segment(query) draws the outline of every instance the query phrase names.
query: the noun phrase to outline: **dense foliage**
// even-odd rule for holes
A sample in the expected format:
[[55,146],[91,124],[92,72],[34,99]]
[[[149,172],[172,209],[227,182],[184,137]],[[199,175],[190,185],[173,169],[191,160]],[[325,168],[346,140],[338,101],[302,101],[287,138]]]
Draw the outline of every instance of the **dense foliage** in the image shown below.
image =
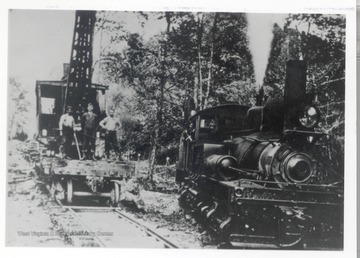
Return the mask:
[[286,20],[285,26],[281,29],[276,23],[273,29],[274,38],[272,42],[271,51],[264,81],[264,85],[265,91],[268,97],[273,97],[281,95],[285,80],[285,61],[291,59],[302,59],[306,61],[307,67],[307,91],[310,95],[322,114],[319,126],[322,131],[328,133],[333,136],[334,142],[331,142],[334,151],[333,155],[334,165],[342,169],[343,167],[344,140],[345,104],[345,20],[344,16],[337,15],[301,14],[290,14]]
[[[176,150],[180,134],[184,127],[192,109],[197,110],[210,106],[231,101],[250,104],[255,93],[253,85],[253,69],[250,52],[248,47],[246,14],[204,13],[150,13],[146,15],[138,13],[139,22],[146,22],[152,19],[164,20],[163,32],[153,36],[148,40],[144,40],[139,34],[122,31],[115,38],[126,38],[127,45],[121,52],[109,50],[103,53],[104,65],[104,71],[107,75],[107,79],[114,83],[121,84],[123,88],[130,88],[135,92],[125,100],[132,107],[119,116],[126,117],[126,113],[131,112],[132,117],[124,119],[126,126],[139,129],[125,132],[124,143],[137,152],[142,151],[144,156],[149,156],[154,165],[156,156],[160,157],[160,163],[167,152],[172,160],[176,160]],[[117,94],[123,96],[121,88]],[[132,141],[136,138],[137,142]]]
[[[118,109],[119,115],[123,118],[124,130],[123,145],[150,158],[153,163],[163,161],[165,155],[169,155],[175,161],[178,141],[181,132],[186,125],[190,110],[198,110],[218,104],[230,102],[253,105],[259,100],[259,93],[255,88],[254,71],[247,33],[247,19],[244,13],[145,13],[138,12],[137,19],[142,26],[155,20],[162,20],[163,28],[161,33],[156,34],[145,40],[140,34],[125,30],[119,23],[117,32],[112,29],[117,23],[110,19],[106,20],[104,15],[99,15],[102,25],[108,24],[108,30],[105,25],[101,29],[112,33],[113,44],[127,43],[121,50],[107,49],[102,54],[105,61],[102,68],[108,82],[120,85],[112,100],[115,105],[120,102],[123,107]],[[344,121],[345,25],[345,16],[331,15],[314,15],[290,14],[282,26],[275,24],[273,28],[273,38],[263,86],[264,98],[281,96],[285,80],[285,64],[288,59],[304,59],[308,66],[308,79],[307,86],[324,115],[321,125],[322,130],[336,135],[338,141],[343,147]],[[127,93],[132,90],[131,94],[124,94],[124,88]]]
[[[150,160],[151,170],[156,162],[163,163],[167,156],[176,161],[178,143],[182,131],[186,125],[191,110],[200,110],[207,107],[230,102],[253,105],[269,98],[281,96],[285,80],[285,64],[288,59],[304,59],[307,64],[307,88],[323,114],[320,129],[335,136],[338,155],[343,156],[344,136],[345,61],[345,17],[340,15],[298,14],[289,14],[283,24],[274,24],[273,29],[273,37],[262,89],[259,93],[255,82],[253,61],[249,46],[247,15],[243,13],[138,12],[129,13],[104,11],[97,13],[96,35],[101,38],[100,47],[100,59],[94,62],[94,66],[99,67],[99,82],[110,86],[107,102],[114,107],[122,122],[121,145],[123,150],[129,150],[135,154],[140,153],[142,158]],[[11,93],[9,125],[12,137],[17,137],[15,131],[23,131],[24,125],[21,116],[26,116],[27,107],[22,88],[16,81],[10,80]],[[140,27],[147,28],[153,24],[161,27],[159,31],[145,37],[141,32],[130,28],[136,24]]]

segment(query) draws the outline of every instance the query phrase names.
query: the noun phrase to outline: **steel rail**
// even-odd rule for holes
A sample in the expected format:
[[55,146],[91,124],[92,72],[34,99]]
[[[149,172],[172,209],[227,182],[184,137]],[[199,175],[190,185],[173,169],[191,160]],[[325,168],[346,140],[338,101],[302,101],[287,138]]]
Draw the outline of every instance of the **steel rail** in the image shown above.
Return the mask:
[[158,241],[160,241],[164,243],[165,248],[167,248],[178,249],[179,247],[165,238],[160,235],[153,230],[144,225],[136,220],[124,214],[120,211],[118,209],[114,209],[113,211],[122,217],[126,219],[132,223],[136,224],[137,227],[144,231],[149,235],[153,237]]
[[[63,208],[67,209],[80,224],[90,232],[92,232],[91,228],[88,226],[86,224],[76,213],[71,206],[67,206],[63,205],[62,204],[58,199],[56,199],[57,203]],[[106,247],[106,244],[96,235],[91,235],[96,243],[101,247]]]
[[[130,217],[119,210],[119,208],[109,207],[104,207],[82,206],[74,206],[64,205],[57,199],[57,203],[63,208],[69,210],[74,217],[88,230],[92,232],[91,228],[84,223],[81,219],[76,213],[80,213],[82,209],[88,211],[90,210],[107,212],[111,212],[123,218],[148,235],[156,239],[156,241],[163,243],[165,248],[174,249],[178,249],[179,247],[153,230],[143,224],[135,219]],[[97,241],[100,246],[106,247],[106,244],[103,243],[100,238],[95,235],[94,237]]]

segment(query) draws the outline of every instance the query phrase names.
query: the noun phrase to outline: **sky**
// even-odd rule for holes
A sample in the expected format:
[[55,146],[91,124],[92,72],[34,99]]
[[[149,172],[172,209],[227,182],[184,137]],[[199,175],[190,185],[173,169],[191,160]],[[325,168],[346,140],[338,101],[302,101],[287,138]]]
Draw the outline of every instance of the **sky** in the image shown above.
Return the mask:
[[[14,78],[32,91],[35,86],[36,80],[59,80],[63,74],[63,63],[69,63],[74,25],[75,11],[61,10],[57,11],[51,10],[13,10],[9,12],[9,34],[8,41],[9,45],[8,54],[8,72],[9,78]],[[161,21],[151,20],[143,29],[137,21],[136,15],[131,12],[127,13],[121,12],[116,15],[112,12],[107,18],[117,20],[125,20],[128,22],[123,26],[129,30],[139,32],[146,39],[166,28]],[[100,33],[96,33],[94,37],[94,52],[93,50],[94,61],[98,59]],[[106,34],[101,45],[106,46]]]
[[28,87],[35,87],[35,80],[56,80],[60,79],[63,73],[62,64],[69,62],[73,32],[75,11],[54,11],[32,10],[12,10],[9,14],[9,40],[8,69],[9,77],[14,78],[25,84],[32,84]]
[[260,86],[263,82],[270,52],[271,43],[273,38],[273,31],[272,33],[273,26],[276,22],[281,28],[283,25],[287,14],[275,14],[253,13],[248,13],[247,16],[248,22],[248,26],[249,48],[251,52],[253,61],[256,84]]
[[[48,10],[12,10],[9,14],[9,31],[8,74],[10,78],[14,78],[32,92],[35,85],[36,80],[57,80],[61,78],[63,74],[63,63],[68,63],[70,58],[71,45],[73,33],[75,11],[58,10],[60,11]],[[272,26],[274,22],[279,22],[286,15],[249,14],[249,35],[256,73],[256,78],[259,85],[261,83],[267,61],[267,57],[272,37]],[[137,20],[137,16],[131,12],[127,12],[115,13],[113,12],[108,14],[108,18],[119,21],[128,21],[124,25],[125,29],[138,32],[148,39],[153,35],[165,29],[165,24],[163,20],[150,19],[143,29]],[[94,60],[99,59],[100,39],[100,33],[95,33],[94,50]],[[105,34],[100,45],[105,46],[108,42]],[[34,101],[34,96],[30,96],[30,102]],[[94,73],[94,79],[98,78]]]
[[[35,88],[36,80],[60,80],[63,75],[63,64],[70,61],[71,48],[75,18],[75,10],[9,10],[9,17],[8,44],[8,77],[13,78],[23,86],[28,92],[26,97],[30,104],[29,128],[36,129],[35,121],[35,105],[36,101],[35,94]],[[124,24],[125,29],[135,32],[135,31],[144,36],[144,39],[148,39],[154,34],[160,32],[164,27],[161,21],[151,20],[143,29],[139,24],[134,13],[130,12],[126,13],[122,12],[116,14],[112,11],[107,18],[117,20],[126,20],[128,24]],[[107,39],[105,34],[102,40],[102,46],[100,46],[100,34],[99,32],[94,35],[94,42],[93,57],[94,63],[99,57],[99,49],[107,44]],[[102,83],[96,80],[100,78],[94,72],[93,83]],[[9,88],[9,94],[11,94],[11,88]],[[34,130],[31,134],[35,133]]]
[[[34,135],[36,128],[36,115],[35,102],[36,104],[35,90],[36,80],[60,80],[63,74],[63,63],[68,63],[70,58],[71,46],[73,32],[75,13],[74,11],[53,11],[31,10],[9,10],[9,17],[8,44],[8,77],[14,79],[19,83],[27,90],[26,98],[29,102],[29,117],[27,117],[28,131],[30,135]],[[11,96],[11,87],[8,93]]]
[[[60,80],[63,74],[63,63],[68,63],[70,60],[70,56],[74,25],[75,10],[17,10],[9,11],[9,34],[8,41],[9,45],[8,54],[8,74],[9,78],[13,78],[28,90],[27,98],[31,104],[31,116],[35,118],[35,86],[36,80]],[[272,29],[275,22],[282,28],[286,14],[247,13],[249,28],[248,26],[249,47],[252,55],[256,82],[259,87],[262,85],[268,60],[271,42],[273,37]],[[107,19],[122,23],[125,30],[139,33],[146,40],[150,39],[153,35],[165,30],[166,26],[164,19],[157,19],[157,16],[150,15],[144,27],[140,26],[138,15],[132,12],[107,12],[105,15]],[[115,44],[109,45],[111,35],[97,31],[94,35],[93,54],[94,66],[93,83],[103,84],[102,78],[98,71],[98,65],[102,63],[96,61],[100,59],[100,49],[107,47],[120,52],[127,43]],[[35,119],[28,119],[34,123]],[[35,124],[29,127],[36,128]],[[112,85],[109,86],[111,91]]]

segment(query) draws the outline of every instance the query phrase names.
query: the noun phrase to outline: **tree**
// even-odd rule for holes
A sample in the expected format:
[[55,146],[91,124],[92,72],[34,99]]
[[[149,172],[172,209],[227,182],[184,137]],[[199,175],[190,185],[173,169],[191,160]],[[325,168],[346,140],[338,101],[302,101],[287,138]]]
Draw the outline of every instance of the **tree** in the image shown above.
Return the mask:
[[[239,86],[243,86],[249,89],[255,87],[254,82],[254,73],[251,54],[250,53],[247,32],[247,22],[245,14],[237,13],[219,13],[216,21],[215,34],[210,36],[214,38],[214,48],[212,72],[213,84],[210,90],[208,103],[211,105],[221,104],[222,100],[228,101],[234,98],[233,91],[241,90],[244,94],[246,90],[236,88]],[[240,96],[241,103],[248,103],[253,96],[247,93]],[[227,91],[227,94],[221,94]],[[214,27],[213,23],[212,30]]]
[[321,121],[319,125],[322,131],[333,135],[337,143],[334,143],[340,151],[336,151],[337,160],[343,159],[344,147],[344,110],[345,88],[345,17],[341,15],[297,14],[290,14],[283,28],[275,25],[273,30],[274,34],[269,61],[264,82],[266,92],[265,94],[271,97],[277,97],[282,95],[285,79],[285,64],[287,60],[294,59],[302,59],[306,61],[307,67],[307,91],[319,108],[322,115]]
[[25,99],[26,93],[27,95],[27,90],[22,87],[22,85],[13,78],[9,78],[9,85],[11,89],[9,99],[9,120],[8,135],[9,139],[13,139],[26,140],[28,136],[26,129],[27,121],[29,116],[28,115],[29,110],[28,109],[30,102]]
[[[252,93],[253,71],[246,33],[246,20],[244,15],[240,14],[158,12],[160,13],[138,13],[138,20],[145,23],[151,20],[164,20],[163,31],[145,41],[138,33],[130,32],[120,32],[126,45],[122,50],[109,49],[103,56],[106,78],[111,82],[120,86],[113,103],[121,101],[122,105],[126,105],[122,113],[128,127],[132,132],[126,133],[123,142],[129,148],[139,149],[146,146],[150,154],[150,171],[153,171],[157,153],[175,149],[178,145],[178,140],[192,109],[200,109],[220,103],[221,99],[243,103],[250,103]],[[134,93],[126,96],[122,92],[130,88]],[[136,135],[142,141],[135,141]],[[149,144],[145,144],[145,137]]]
[[210,56],[208,64],[208,71],[207,86],[205,98],[204,102],[204,106],[205,108],[208,107],[208,103],[210,94],[210,91],[212,87],[213,80],[212,76],[213,72],[213,62],[214,56],[215,40],[217,28],[217,22],[219,14],[217,13],[214,14],[213,22],[211,30],[210,52]]
[[144,104],[139,109],[143,112],[148,120],[143,127],[148,129],[151,143],[150,161],[149,168],[151,178],[153,172],[156,158],[156,154],[163,129],[164,110],[164,106],[166,102],[165,96],[167,89],[167,83],[169,75],[168,65],[169,61],[168,56],[168,35],[170,31],[171,21],[171,13],[165,11],[164,16],[166,20],[166,29],[164,33],[153,38],[148,42],[143,42],[143,39],[137,33],[128,33],[126,37],[128,47],[124,50],[122,54],[118,53],[108,53],[106,59],[113,61],[107,63],[107,73],[112,77],[123,78],[136,93],[137,102]]

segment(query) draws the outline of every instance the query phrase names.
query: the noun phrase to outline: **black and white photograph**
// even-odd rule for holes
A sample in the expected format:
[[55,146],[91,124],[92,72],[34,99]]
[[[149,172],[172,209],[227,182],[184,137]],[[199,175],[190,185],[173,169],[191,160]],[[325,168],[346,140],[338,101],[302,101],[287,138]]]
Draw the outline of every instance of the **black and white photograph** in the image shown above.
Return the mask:
[[345,107],[348,100],[348,16],[345,11],[319,12],[273,12],[186,10],[112,10],[90,9],[8,9],[7,124],[5,234],[5,247],[26,247],[101,248],[235,250],[240,253],[247,250],[328,251],[343,252],[346,248],[345,216],[346,180],[354,181],[357,176],[346,169],[345,151],[346,147],[345,121],[351,111]]

